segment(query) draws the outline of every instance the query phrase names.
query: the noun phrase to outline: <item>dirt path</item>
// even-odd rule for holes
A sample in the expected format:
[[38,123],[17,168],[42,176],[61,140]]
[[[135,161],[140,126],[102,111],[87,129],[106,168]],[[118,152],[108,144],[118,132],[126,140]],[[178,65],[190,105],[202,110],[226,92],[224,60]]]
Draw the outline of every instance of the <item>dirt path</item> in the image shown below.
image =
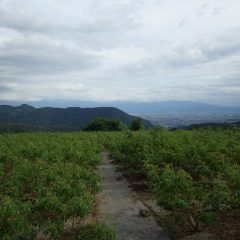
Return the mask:
[[103,200],[99,210],[100,217],[100,221],[105,223],[116,231],[117,240],[168,240],[170,239],[160,226],[157,224],[152,216],[140,216],[139,212],[140,213],[148,210],[144,204],[140,201],[133,197],[132,198],[132,193],[128,182],[121,172],[117,172],[107,152],[102,153],[103,163],[100,169],[103,179],[103,192],[101,197]]

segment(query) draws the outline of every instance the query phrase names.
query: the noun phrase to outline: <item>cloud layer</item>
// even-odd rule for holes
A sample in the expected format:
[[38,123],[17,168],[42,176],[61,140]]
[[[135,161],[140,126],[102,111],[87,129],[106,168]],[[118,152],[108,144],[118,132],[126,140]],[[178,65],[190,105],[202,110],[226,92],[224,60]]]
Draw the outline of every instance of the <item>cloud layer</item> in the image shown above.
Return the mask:
[[240,99],[240,17],[239,13],[240,4],[239,0],[197,0],[193,1],[185,0],[180,1],[174,0],[92,0],[86,1],[78,0],[28,0],[24,1],[10,0],[0,0],[0,100],[18,100],[22,101],[31,100],[71,99],[80,100],[120,100],[143,101],[172,100],[191,100],[209,102],[217,104],[237,105]]

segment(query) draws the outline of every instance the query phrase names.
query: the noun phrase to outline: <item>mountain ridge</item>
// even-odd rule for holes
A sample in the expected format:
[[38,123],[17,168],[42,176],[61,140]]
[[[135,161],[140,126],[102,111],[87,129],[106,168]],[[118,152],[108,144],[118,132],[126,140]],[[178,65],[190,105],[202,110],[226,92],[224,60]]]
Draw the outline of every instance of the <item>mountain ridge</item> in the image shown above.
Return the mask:
[[[60,108],[46,107],[36,108],[27,104],[23,104],[19,106],[0,105],[0,124],[19,124],[26,125],[51,127],[59,129],[79,130],[90,122],[94,119],[100,117],[107,118],[113,120],[118,120],[129,126],[135,117],[135,116],[130,115],[119,109],[112,107],[83,108],[77,107]],[[142,119],[144,124],[145,128],[151,128],[152,126],[150,122],[146,120]]]
[[[240,113],[240,107],[236,107],[222,106],[205,103],[190,101],[161,101],[143,102],[121,101],[98,102],[90,101],[66,100],[53,100],[49,101],[44,101],[26,102],[36,107],[41,107],[45,105],[52,107],[59,108],[72,106],[77,107],[84,108],[107,107],[109,106],[118,108],[128,113],[133,114],[154,114],[177,113],[185,114],[206,113]],[[0,103],[7,103],[10,105],[16,105],[20,104],[19,102],[5,101],[1,100]]]

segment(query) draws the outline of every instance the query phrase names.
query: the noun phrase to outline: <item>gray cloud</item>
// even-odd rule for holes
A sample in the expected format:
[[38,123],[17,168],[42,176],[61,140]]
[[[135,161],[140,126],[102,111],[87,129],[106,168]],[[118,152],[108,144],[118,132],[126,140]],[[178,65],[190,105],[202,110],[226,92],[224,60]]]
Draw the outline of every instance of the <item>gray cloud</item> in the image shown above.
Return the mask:
[[0,93],[3,92],[7,92],[13,90],[9,87],[3,86],[0,86]]
[[20,2],[16,0],[0,0],[0,99],[10,100],[49,99],[59,98],[93,100],[200,100],[225,104],[234,104],[240,100],[240,42],[240,18],[238,12],[240,4],[237,0],[190,1],[164,0],[91,0],[87,1],[61,0],[24,1]]

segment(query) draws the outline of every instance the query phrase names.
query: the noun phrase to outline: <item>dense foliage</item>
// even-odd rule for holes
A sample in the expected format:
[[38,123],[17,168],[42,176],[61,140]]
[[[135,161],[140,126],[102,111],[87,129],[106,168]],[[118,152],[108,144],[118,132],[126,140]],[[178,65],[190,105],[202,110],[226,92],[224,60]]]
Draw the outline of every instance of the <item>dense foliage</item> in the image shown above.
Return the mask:
[[215,214],[224,209],[239,209],[240,205],[240,130],[205,130],[185,131],[181,130],[173,132],[157,129],[150,132],[143,131],[137,132],[125,132],[109,141],[109,146],[114,157],[119,160],[127,167],[136,170],[142,171],[148,178],[149,184],[155,195],[159,204],[167,209],[188,212],[193,223],[197,229],[199,219],[205,219],[206,223]]
[[194,124],[186,126],[184,126],[172,129],[173,130],[181,129],[186,130],[195,130],[199,129],[212,130],[222,130],[233,129],[240,128],[240,122],[235,122],[231,123],[210,123]]
[[58,239],[63,232],[65,222],[70,219],[74,225],[74,219],[83,219],[89,212],[94,199],[95,194],[100,191],[100,177],[94,169],[100,162],[100,158],[98,154],[101,150],[97,135],[80,133],[72,134],[60,133],[56,134],[46,133],[39,133],[35,134],[27,134],[5,135],[0,135],[0,239],[33,239],[40,234],[49,235],[53,238]]
[[133,120],[130,127],[130,130],[135,131],[136,131],[144,129],[144,125],[141,119],[139,118],[137,118]]
[[37,132],[58,132],[60,131],[64,132],[68,132],[74,130],[70,127],[66,127],[54,125],[41,125],[23,124],[18,124],[4,123],[0,123],[0,134],[11,133],[18,133]]
[[127,128],[127,127],[123,125],[120,121],[116,120],[112,120],[103,118],[96,118],[85,127],[82,129],[85,131],[121,131]]
[[81,232],[76,233],[74,240],[111,240],[115,240],[115,235],[114,231],[110,229],[104,225],[103,224],[99,224],[93,223],[94,224],[89,224],[83,227],[80,231]]
[[[105,146],[117,160],[121,161],[124,166],[130,169],[137,170],[145,174],[160,206],[170,210],[188,213],[197,230],[198,222],[211,223],[215,220],[219,211],[239,209],[240,205],[240,131],[236,129],[220,130],[168,131],[157,128],[151,131],[130,131],[87,133],[83,132],[75,133],[48,133],[10,134],[0,135],[0,239],[32,239],[40,235],[49,236],[53,239],[59,239],[66,228],[66,221],[74,223],[82,221],[89,213],[96,194],[100,189],[100,177],[95,169],[101,161],[99,154]],[[114,239],[114,234],[103,225],[94,224],[83,227],[77,234],[72,236],[73,239],[82,239],[93,235],[100,239]]]

